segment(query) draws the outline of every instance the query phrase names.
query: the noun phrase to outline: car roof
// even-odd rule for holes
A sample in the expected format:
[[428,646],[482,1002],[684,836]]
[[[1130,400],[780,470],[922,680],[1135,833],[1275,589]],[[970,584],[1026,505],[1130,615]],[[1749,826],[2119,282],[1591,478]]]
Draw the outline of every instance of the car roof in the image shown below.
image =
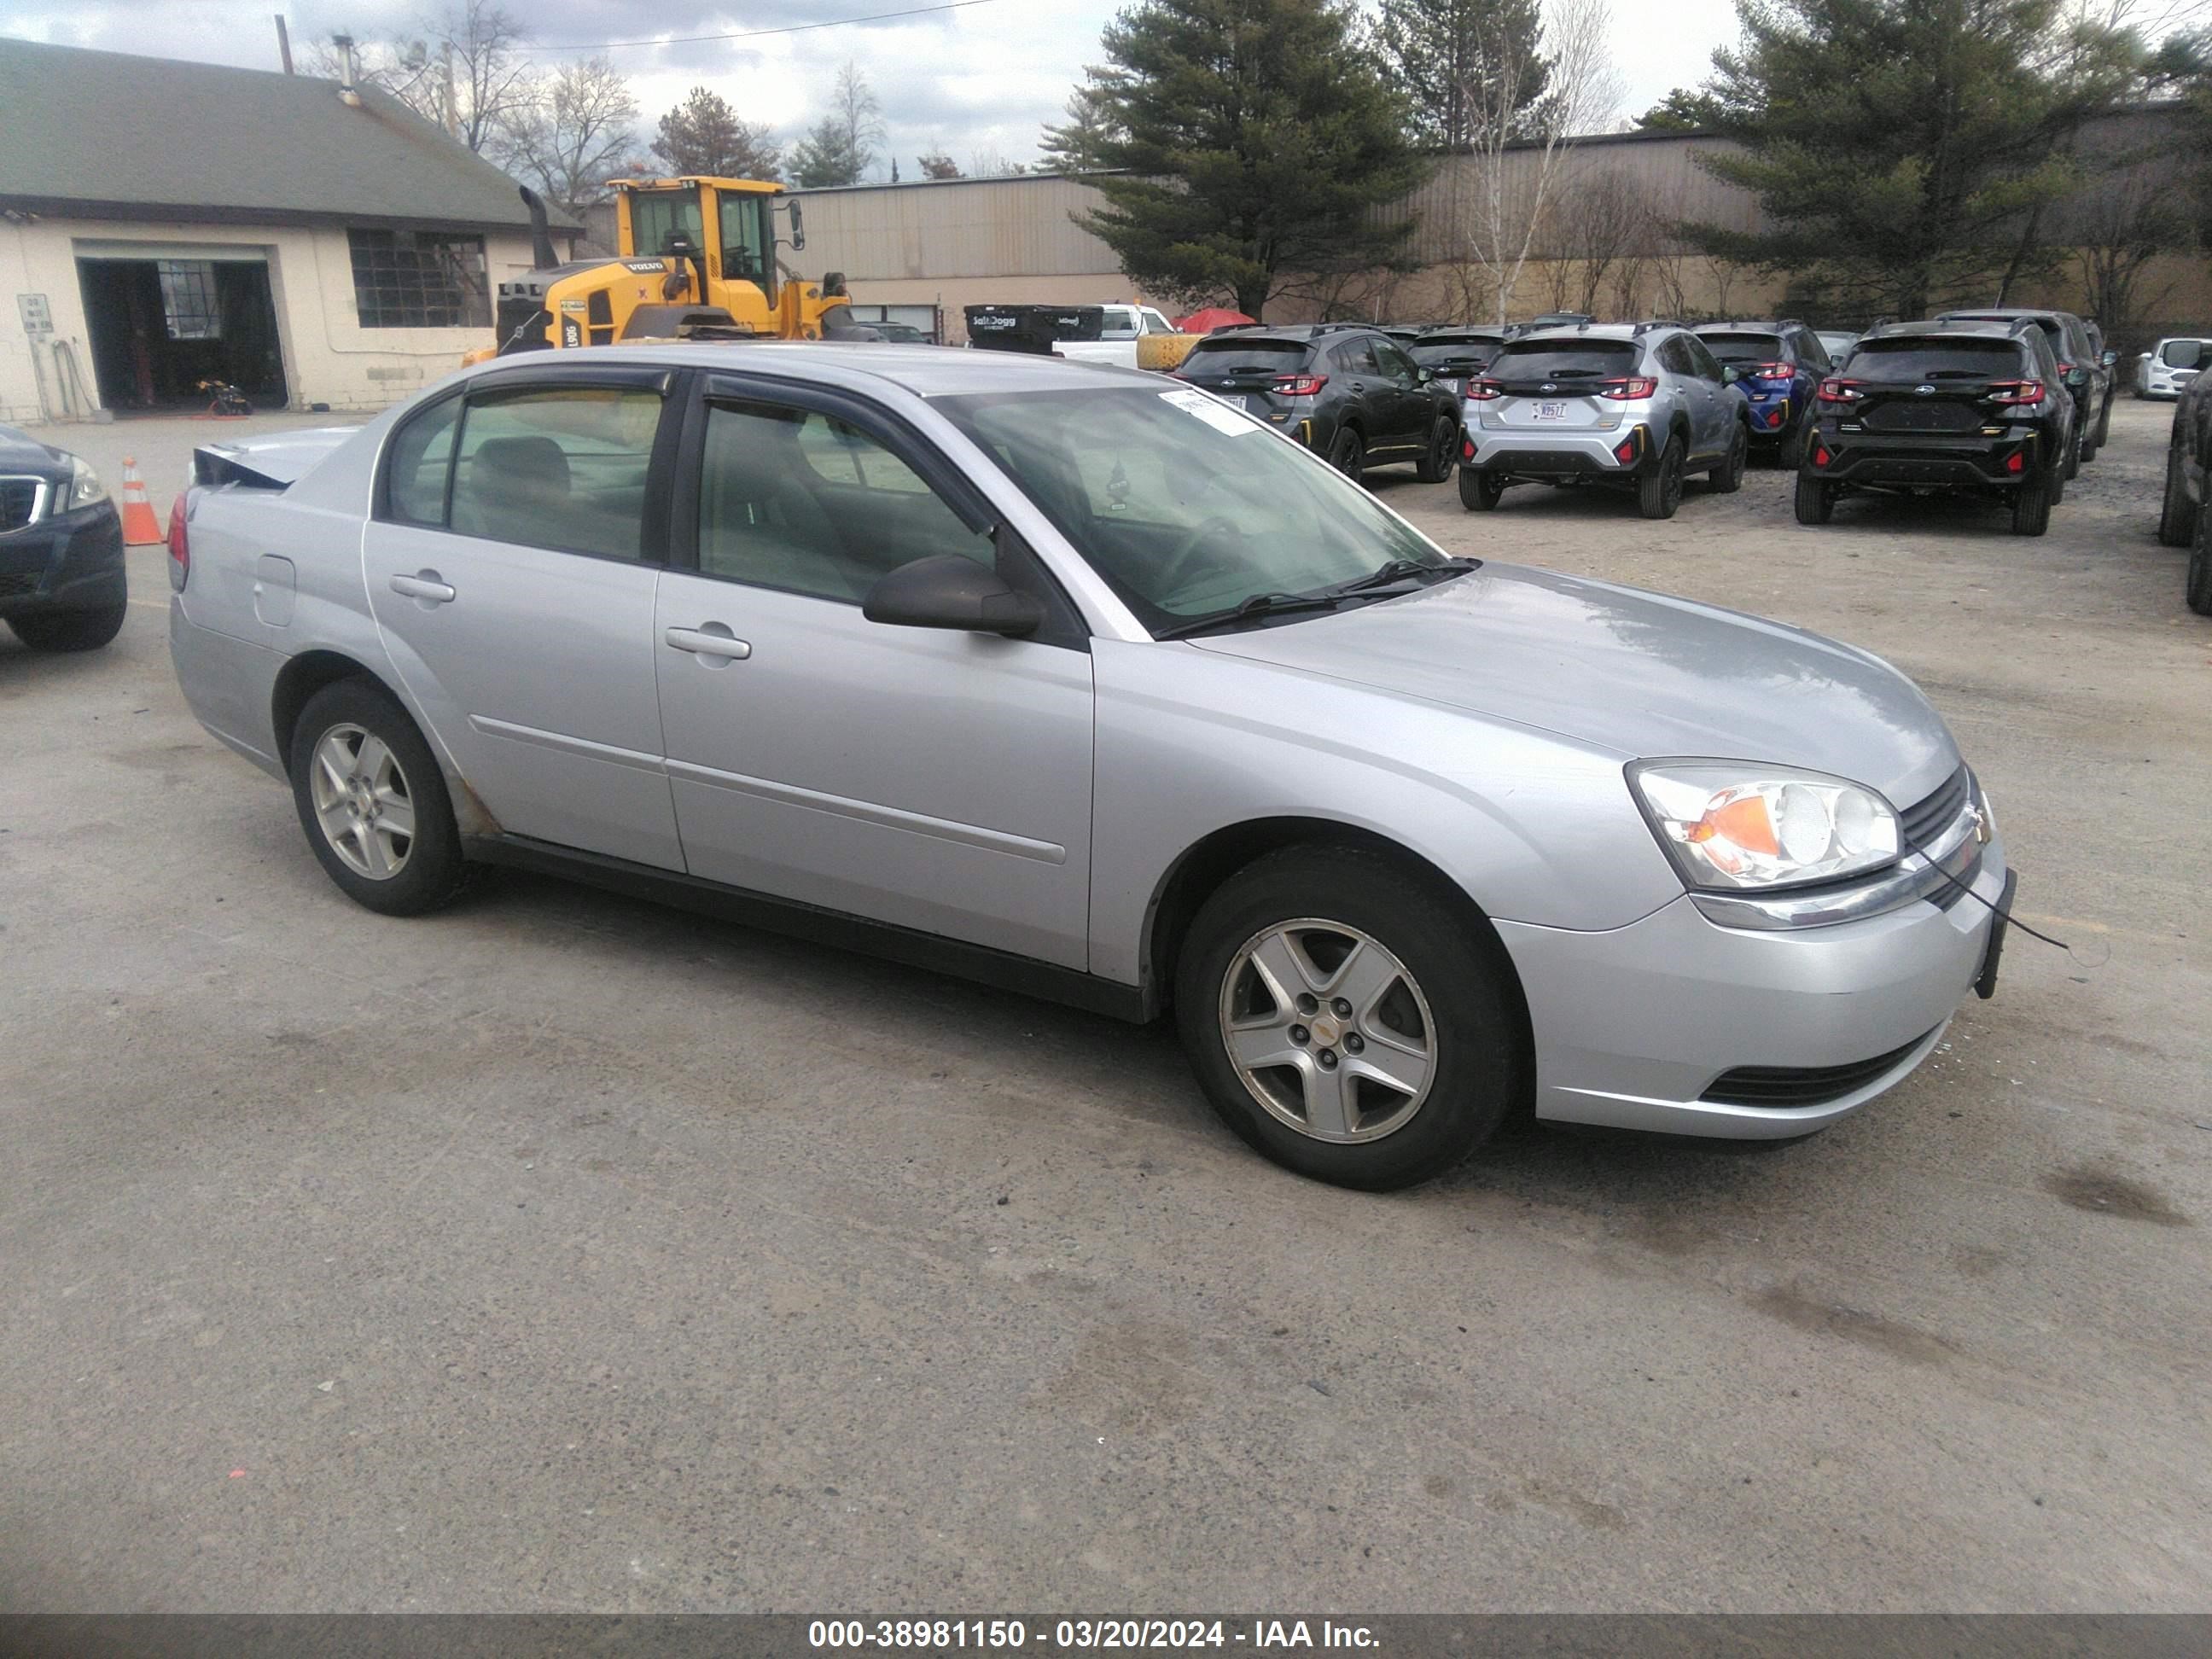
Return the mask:
[[2001,320],[2008,321],[2051,319],[2062,323],[2081,320],[2076,313],[2050,307],[2025,307],[2013,308],[1992,307],[1984,308],[1956,307],[1938,313],[1933,320]]
[[1767,332],[1778,332],[1785,328],[1807,326],[1795,319],[1735,319],[1725,320],[1717,320],[1697,325],[1689,331],[1700,335],[1713,331],[1754,331]]
[[874,381],[924,397],[1006,391],[1097,389],[1108,379],[1138,386],[1159,386],[1158,375],[1053,356],[1006,351],[879,342],[858,343],[762,341],[633,343],[591,348],[586,351],[532,352],[494,359],[468,373],[483,375],[504,370],[540,373],[577,366],[656,364],[732,374],[753,373],[850,387]]
[[1516,346],[1531,343],[1558,342],[1593,339],[1621,342],[1658,337],[1673,332],[1684,331],[1674,325],[1643,325],[1630,324],[1592,323],[1584,325],[1548,325],[1518,335],[1506,343]]

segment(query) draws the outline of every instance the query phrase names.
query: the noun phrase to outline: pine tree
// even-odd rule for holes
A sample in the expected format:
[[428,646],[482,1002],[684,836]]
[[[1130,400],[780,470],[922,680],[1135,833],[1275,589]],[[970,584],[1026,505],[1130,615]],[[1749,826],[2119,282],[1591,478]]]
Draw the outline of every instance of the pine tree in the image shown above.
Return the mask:
[[1538,0],[1381,0],[1375,31],[1378,50],[1409,105],[1410,127],[1417,143],[1455,153],[1471,149],[1477,136],[1478,112],[1496,101],[1480,96],[1479,89],[1510,75],[1519,137],[1534,137],[1541,117],[1547,76],[1541,66],[1531,72],[1524,66],[1541,64],[1542,20]]
[[692,88],[683,103],[659,118],[657,137],[650,147],[676,176],[705,175],[775,181],[781,178],[781,151],[767,125],[744,123],[725,100],[705,86]]
[[875,146],[884,139],[878,102],[855,64],[849,61],[840,70],[832,97],[832,112],[814,125],[794,148],[791,157],[792,181],[803,187],[817,188],[856,184],[876,159]]
[[957,179],[963,176],[958,165],[940,146],[916,157],[917,164],[924,179],[936,180]]
[[2065,17],[2057,0],[1738,0],[1743,43],[1718,52],[1704,99],[1682,100],[1742,148],[1701,157],[1708,170],[1757,194],[1771,228],[1750,234],[1698,223],[1682,229],[1705,252],[1776,272],[1792,272],[1857,308],[1914,317],[1949,299],[1988,298],[2032,256],[2042,209],[2075,187],[2081,173],[2068,148],[2082,119],[2122,94],[2139,65],[2132,36]]
[[[1375,268],[1400,260],[1413,221],[1376,222],[1369,210],[1406,195],[1427,172],[1404,137],[1404,108],[1354,34],[1355,12],[1337,0],[1138,0],[1104,29],[1106,64],[1086,70],[1088,85],[1074,104],[1090,114],[1077,165],[1116,171],[1095,181],[1108,204],[1082,222],[1116,252],[1127,274],[1155,292],[1196,302],[1224,297],[1256,319],[1295,277]],[[1053,148],[1054,161],[1067,166],[1072,152]]]

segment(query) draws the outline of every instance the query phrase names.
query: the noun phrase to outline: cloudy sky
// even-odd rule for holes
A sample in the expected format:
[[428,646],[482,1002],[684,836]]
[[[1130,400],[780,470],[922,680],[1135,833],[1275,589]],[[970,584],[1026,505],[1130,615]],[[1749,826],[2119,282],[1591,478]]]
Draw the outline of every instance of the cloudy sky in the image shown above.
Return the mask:
[[[673,37],[714,35],[858,16],[928,3],[928,0],[671,0],[649,6],[633,0],[508,0],[509,9],[529,19],[538,61],[551,65],[608,42],[653,41],[611,47],[606,54],[631,76],[647,126],[695,83],[712,85],[745,116],[793,137],[819,114],[838,65],[855,60],[881,100],[893,153],[909,178],[919,151],[941,145],[965,168],[979,152],[1021,161],[1032,156],[1041,125],[1055,118],[1085,64],[1098,58],[1098,36],[1119,0],[987,0],[931,15],[738,40],[678,42]],[[64,7],[48,0],[0,0],[0,33],[56,43],[272,69],[279,65],[270,0],[82,0]],[[1735,38],[1731,0],[1674,0],[1664,7],[1613,0],[1613,45],[1632,113],[1705,75],[1712,47]],[[283,5],[301,59],[309,41],[345,29],[367,40],[407,29],[444,0],[293,0]]]

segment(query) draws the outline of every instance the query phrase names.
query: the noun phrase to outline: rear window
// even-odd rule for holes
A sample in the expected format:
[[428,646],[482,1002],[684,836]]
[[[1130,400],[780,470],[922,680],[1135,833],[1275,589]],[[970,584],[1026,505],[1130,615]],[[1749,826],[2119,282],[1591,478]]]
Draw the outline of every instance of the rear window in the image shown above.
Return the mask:
[[1589,340],[1534,340],[1506,343],[1489,365],[1492,374],[1502,379],[1620,377],[1632,372],[1639,357],[1639,346],[1634,342],[1592,338]]
[[1468,333],[1444,335],[1431,334],[1413,342],[1408,349],[1417,362],[1425,366],[1449,359],[1473,357],[1484,358],[1493,356],[1502,343],[1501,337],[1494,334]]
[[1785,345],[1778,335],[1756,332],[1699,332],[1698,337],[1719,361],[1727,365],[1779,361],[1785,358]]
[[2001,379],[2019,377],[2028,367],[2022,344],[2012,340],[1957,338],[1940,339],[1904,337],[1862,341],[1849,358],[1848,371],[1855,376],[1892,380]]
[[2207,343],[2200,339],[2176,339],[2165,342],[2160,349],[2159,360],[2168,368],[2179,369],[2197,369],[2203,366]]
[[1301,365],[1309,346],[1302,341],[1235,339],[1227,341],[1204,340],[1194,348],[1188,361],[1190,367],[1211,373],[1228,374],[1242,370],[1287,373]]
[[[2050,315],[2023,319],[2033,320],[2053,343],[2055,347],[2064,341],[2066,331],[2063,319]],[[2008,323],[2022,319],[1998,314],[1950,313],[1953,320]]]

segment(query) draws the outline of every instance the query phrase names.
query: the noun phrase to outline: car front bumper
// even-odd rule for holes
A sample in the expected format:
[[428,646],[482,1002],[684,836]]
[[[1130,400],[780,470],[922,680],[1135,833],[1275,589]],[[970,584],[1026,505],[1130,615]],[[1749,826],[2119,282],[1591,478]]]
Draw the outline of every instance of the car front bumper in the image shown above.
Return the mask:
[[125,552],[119,519],[112,503],[103,502],[42,518],[24,529],[0,534],[0,619],[15,617],[101,610],[123,603],[126,596]]
[[[1657,451],[1645,421],[1626,418],[1613,428],[1484,428],[1473,415],[1462,421],[1462,464],[1470,469],[1522,477],[1634,477],[1650,471],[1656,463]],[[1623,460],[1620,453],[1624,444],[1633,447],[1633,459]]]
[[1539,1118],[1694,1136],[1744,1139],[1790,1138],[1829,1126],[1894,1085],[1925,1059],[1990,960],[1994,914],[2008,878],[2001,841],[1991,839],[1971,878],[1971,892],[1947,908],[1923,900],[1861,921],[1784,931],[1739,930],[1710,922],[1686,896],[1624,929],[1585,933],[1500,921],[1497,928],[1522,980],[1534,1037]]

